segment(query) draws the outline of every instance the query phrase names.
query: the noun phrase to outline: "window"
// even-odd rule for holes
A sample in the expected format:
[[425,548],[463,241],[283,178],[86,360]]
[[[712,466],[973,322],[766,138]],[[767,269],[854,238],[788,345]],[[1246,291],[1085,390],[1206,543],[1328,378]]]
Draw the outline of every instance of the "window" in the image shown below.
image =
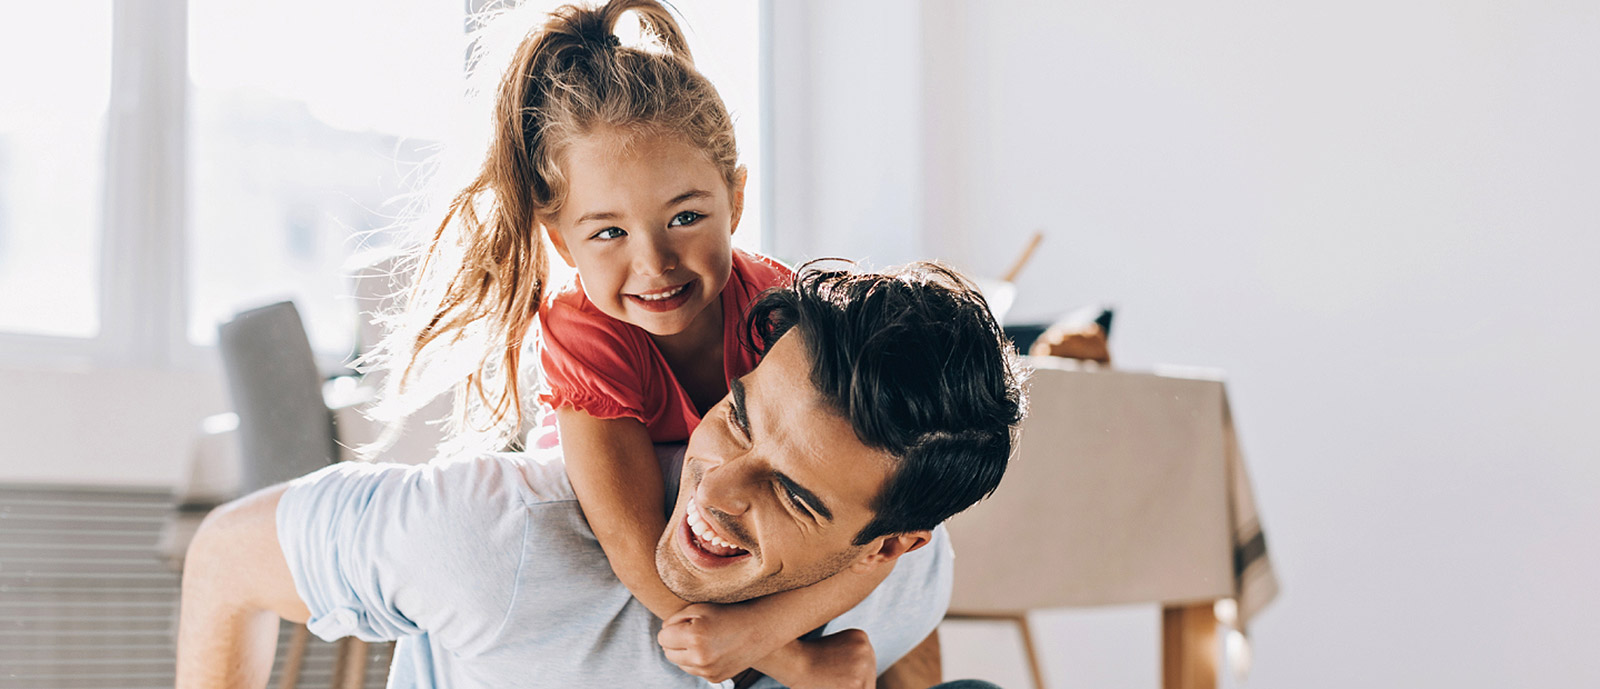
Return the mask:
[[316,350],[348,353],[355,341],[357,311],[348,295],[349,259],[363,248],[381,245],[403,209],[398,201],[449,125],[439,105],[463,93],[466,40],[462,4],[425,0],[348,0],[339,3],[305,0],[252,4],[218,0],[190,0],[189,24],[190,128],[189,133],[188,340],[199,345],[215,342],[216,324],[242,308],[292,298],[300,309]]
[[8,3],[0,7],[0,66],[0,91],[6,103],[0,110],[0,331],[85,338],[98,333],[99,236],[106,112],[110,90],[112,2],[102,0],[77,4],[71,14],[72,41],[62,41],[61,10],[47,3]]
[[[37,3],[0,8],[0,86],[8,101],[0,113],[0,353],[17,351],[18,334],[82,340],[79,352],[100,360],[147,365],[181,364],[214,341],[216,324],[239,310],[282,299],[296,300],[317,351],[341,357],[355,345],[358,317],[349,282],[358,253],[393,241],[420,168],[437,150],[464,84],[469,9],[491,3],[430,0],[291,0],[257,5],[211,0],[170,3],[100,0],[73,11],[70,41],[64,41],[57,12]],[[734,0],[676,1],[699,66],[718,87],[734,115],[743,160],[751,172],[737,245],[757,249],[762,241],[758,4]]]

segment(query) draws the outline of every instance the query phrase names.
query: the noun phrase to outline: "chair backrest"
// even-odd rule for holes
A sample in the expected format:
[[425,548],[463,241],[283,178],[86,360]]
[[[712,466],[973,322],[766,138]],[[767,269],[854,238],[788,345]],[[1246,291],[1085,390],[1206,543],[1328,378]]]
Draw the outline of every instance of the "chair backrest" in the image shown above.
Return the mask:
[[219,327],[219,347],[234,408],[238,415],[241,458],[240,486],[244,493],[289,480],[326,466],[338,456],[331,415],[322,396],[322,381],[301,319],[293,303],[284,301],[241,313]]

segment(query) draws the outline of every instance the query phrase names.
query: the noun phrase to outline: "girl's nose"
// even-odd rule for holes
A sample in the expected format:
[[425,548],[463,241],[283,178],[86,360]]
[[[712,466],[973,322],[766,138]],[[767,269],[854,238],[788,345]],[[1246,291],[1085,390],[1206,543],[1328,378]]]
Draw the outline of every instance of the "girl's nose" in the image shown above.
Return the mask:
[[655,277],[664,275],[676,268],[677,256],[672,247],[659,239],[649,239],[637,244],[637,250],[633,258],[634,269],[637,274],[646,277]]

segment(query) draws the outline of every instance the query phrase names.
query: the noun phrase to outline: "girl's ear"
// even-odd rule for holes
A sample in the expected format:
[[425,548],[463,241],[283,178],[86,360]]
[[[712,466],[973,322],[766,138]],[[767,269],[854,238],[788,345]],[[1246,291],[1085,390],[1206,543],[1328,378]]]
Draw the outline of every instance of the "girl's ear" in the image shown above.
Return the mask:
[[748,178],[748,172],[746,167],[741,165],[735,170],[736,180],[731,190],[732,194],[731,202],[732,206],[732,220],[730,230],[730,234],[737,231],[741,219],[745,201],[745,189]]
[[559,232],[553,230],[547,222],[541,221],[540,227],[562,260],[570,267],[575,268],[575,264],[567,247]]

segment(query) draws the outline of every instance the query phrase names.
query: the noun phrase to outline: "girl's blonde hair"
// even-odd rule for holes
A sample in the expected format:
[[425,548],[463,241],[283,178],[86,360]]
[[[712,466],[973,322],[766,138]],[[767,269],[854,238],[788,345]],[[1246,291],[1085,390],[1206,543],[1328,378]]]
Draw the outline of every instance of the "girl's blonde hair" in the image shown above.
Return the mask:
[[[476,177],[452,197],[429,242],[416,247],[405,263],[412,284],[403,309],[367,364],[388,372],[377,417],[393,424],[442,391],[438,380],[418,387],[417,378],[446,379],[456,390],[455,435],[470,432],[502,445],[513,437],[523,421],[522,353],[544,294],[550,266],[540,225],[560,210],[568,190],[562,166],[565,147],[576,138],[601,129],[636,135],[676,136],[703,151],[733,189],[740,175],[732,120],[714,86],[696,70],[682,31],[672,15],[657,0],[613,0],[595,8],[565,5],[552,12],[542,27],[523,36],[496,88],[488,150]],[[614,32],[619,18],[631,11],[638,16],[642,35],[654,46],[622,46]],[[474,355],[466,365],[444,363],[463,353]]]

